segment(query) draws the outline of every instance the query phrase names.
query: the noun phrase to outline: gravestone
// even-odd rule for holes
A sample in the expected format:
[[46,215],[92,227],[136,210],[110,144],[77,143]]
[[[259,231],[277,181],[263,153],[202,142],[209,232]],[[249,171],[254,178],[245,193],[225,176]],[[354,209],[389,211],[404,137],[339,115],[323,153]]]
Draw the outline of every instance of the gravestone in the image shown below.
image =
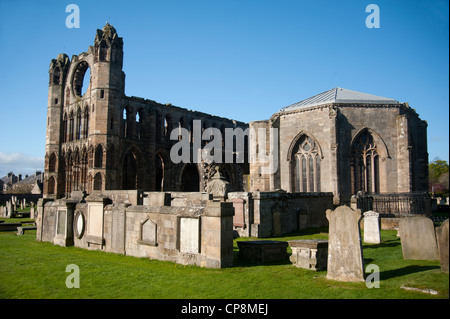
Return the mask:
[[364,277],[363,254],[362,249],[359,223],[362,216],[360,210],[354,210],[347,206],[340,206],[334,210],[326,210],[326,215],[329,222],[329,238],[328,251],[327,274],[327,279],[342,281],[364,281]]
[[438,247],[439,254],[441,267],[441,271],[447,273],[448,275],[449,271],[449,219],[447,219],[441,226],[436,228],[436,232]]
[[35,208],[33,204],[30,208],[30,219],[35,219]]
[[437,247],[435,231],[433,222],[431,219],[424,216],[415,216],[411,217],[404,217],[399,220],[399,230],[403,255],[403,259],[422,260],[435,260],[439,259],[439,256]]
[[234,227],[245,227],[245,218],[244,216],[245,200],[240,198],[234,198],[232,201],[234,209],[233,224]]
[[11,218],[13,213],[12,209],[12,205],[11,201],[8,201],[6,204],[6,216],[4,217],[9,218]]
[[311,270],[319,270],[327,268],[328,246],[328,240],[308,239],[303,240],[291,240],[287,242],[291,248],[292,252],[290,259],[294,266]]
[[372,211],[368,211],[364,213],[364,243],[378,244],[381,242],[380,231],[380,224],[379,213]]
[[200,242],[199,241],[200,238],[199,233],[200,228],[199,227],[199,218],[181,218],[180,223],[180,252],[188,253],[192,253],[196,254],[199,253]]

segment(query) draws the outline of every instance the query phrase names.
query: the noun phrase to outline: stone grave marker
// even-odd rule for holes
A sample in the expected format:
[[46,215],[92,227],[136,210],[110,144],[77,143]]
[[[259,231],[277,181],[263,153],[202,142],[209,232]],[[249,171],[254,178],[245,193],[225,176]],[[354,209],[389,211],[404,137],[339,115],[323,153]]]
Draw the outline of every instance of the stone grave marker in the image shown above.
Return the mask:
[[403,259],[422,260],[435,260],[439,259],[439,256],[437,247],[435,231],[433,222],[431,219],[424,216],[414,216],[410,217],[406,217],[400,218],[399,225],[399,230],[403,255]]
[[334,210],[326,210],[326,215],[329,222],[329,238],[328,251],[327,274],[327,279],[342,281],[365,281],[364,277],[363,254],[362,249],[359,223],[361,219],[362,215],[360,210],[354,210],[347,206],[340,206]]
[[436,232],[438,247],[439,254],[441,267],[441,271],[447,273],[448,275],[449,271],[449,219],[447,219],[441,226],[436,228]]
[[364,213],[364,241],[365,243],[378,244],[381,242],[380,231],[380,224],[379,213],[372,211],[368,211]]

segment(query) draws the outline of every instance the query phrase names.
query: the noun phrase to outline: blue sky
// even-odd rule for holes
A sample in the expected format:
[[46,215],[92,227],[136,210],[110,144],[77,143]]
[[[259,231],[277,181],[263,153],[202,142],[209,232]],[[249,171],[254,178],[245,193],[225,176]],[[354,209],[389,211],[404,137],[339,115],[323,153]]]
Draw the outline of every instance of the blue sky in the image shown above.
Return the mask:
[[[447,0],[398,0],[394,1],[328,0],[303,1],[299,0],[233,0],[53,1],[0,0],[0,58],[2,65],[0,73],[1,118],[0,149],[0,177],[9,172],[31,174],[37,169],[43,169],[49,64],[60,53],[75,55],[85,51],[93,44],[96,30],[102,28],[106,21],[113,25],[124,42],[124,71],[126,75],[126,95],[141,97],[247,122],[266,119],[281,108],[332,88],[339,87],[408,102],[428,124],[428,149],[430,162],[437,157],[449,161],[449,4]],[[365,7],[373,2],[380,8],[380,29],[367,29]],[[80,7],[80,28],[67,29],[65,8],[72,2]]]

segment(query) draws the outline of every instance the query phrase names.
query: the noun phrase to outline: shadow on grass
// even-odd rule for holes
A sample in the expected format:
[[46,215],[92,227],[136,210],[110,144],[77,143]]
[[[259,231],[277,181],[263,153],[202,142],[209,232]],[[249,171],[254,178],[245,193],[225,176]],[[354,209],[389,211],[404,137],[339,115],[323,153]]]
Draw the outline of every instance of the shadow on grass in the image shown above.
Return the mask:
[[235,256],[233,264],[233,267],[247,267],[266,266],[285,265],[292,265],[292,264],[289,259],[284,260],[280,261],[269,262],[259,263],[253,262],[255,263],[240,260],[239,258]]
[[381,248],[386,247],[384,248],[391,247],[395,247],[401,245],[400,241],[398,240],[385,240],[387,241],[383,241],[379,244],[370,244],[364,243],[363,246],[364,249],[368,249]]
[[403,276],[418,272],[421,272],[434,269],[440,269],[440,267],[438,266],[425,266],[411,265],[402,268],[385,271],[381,271],[380,274],[380,278],[384,280],[387,279]]

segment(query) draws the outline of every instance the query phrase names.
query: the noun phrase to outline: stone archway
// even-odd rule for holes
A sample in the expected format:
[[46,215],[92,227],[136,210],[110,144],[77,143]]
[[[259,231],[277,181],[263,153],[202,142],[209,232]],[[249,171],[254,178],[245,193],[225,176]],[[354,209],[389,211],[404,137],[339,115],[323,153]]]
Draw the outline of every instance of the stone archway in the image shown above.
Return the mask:
[[186,192],[199,192],[200,190],[200,181],[199,172],[197,167],[195,164],[189,163],[184,166],[181,177],[181,191]]
[[137,158],[133,151],[132,150],[128,150],[125,154],[124,159],[123,157],[122,184],[122,189],[126,190],[129,189],[137,189],[137,184],[138,178],[137,174],[138,170],[138,163]]

